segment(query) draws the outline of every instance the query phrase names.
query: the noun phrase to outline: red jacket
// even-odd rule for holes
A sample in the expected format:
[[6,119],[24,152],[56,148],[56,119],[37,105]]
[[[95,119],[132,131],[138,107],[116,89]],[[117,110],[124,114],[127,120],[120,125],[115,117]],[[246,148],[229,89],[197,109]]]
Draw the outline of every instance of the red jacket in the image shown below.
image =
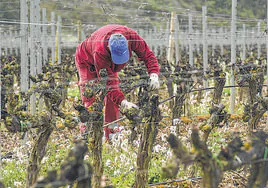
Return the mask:
[[[119,105],[124,98],[124,94],[120,90],[118,86],[119,80],[117,72],[119,72],[126,64],[117,65],[112,62],[110,52],[108,48],[108,41],[111,34],[116,33],[120,33],[124,35],[128,41],[129,48],[130,54],[130,58],[132,55],[132,51],[136,53],[140,61],[144,61],[147,68],[149,74],[151,73],[155,73],[159,74],[160,67],[159,67],[157,59],[154,54],[149,48],[145,41],[132,29],[125,26],[119,25],[107,25],[100,28],[94,32],[77,47],[76,52],[76,65],[78,69],[80,77],[80,83],[97,78],[97,80],[100,80],[99,70],[106,69],[108,74],[108,78],[106,86],[113,86],[112,90],[110,89],[107,95],[115,104]],[[92,64],[95,68],[97,72],[90,71],[90,67],[92,70]],[[82,97],[83,103],[90,100]]]

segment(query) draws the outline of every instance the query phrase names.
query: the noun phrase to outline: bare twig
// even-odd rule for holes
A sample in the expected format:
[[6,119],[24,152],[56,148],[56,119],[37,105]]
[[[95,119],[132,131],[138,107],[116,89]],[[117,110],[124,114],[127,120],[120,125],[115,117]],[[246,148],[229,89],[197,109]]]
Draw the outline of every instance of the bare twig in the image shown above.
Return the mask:
[[106,124],[102,127],[107,127],[108,126],[116,123],[122,121],[126,119],[126,116],[123,116],[123,117],[112,122]]
[[186,181],[190,180],[191,181],[200,180],[203,178],[201,177],[196,177],[192,178],[189,178],[181,180],[173,180],[164,182],[160,182],[153,184],[148,184],[149,187],[154,186],[160,185],[164,185],[172,183],[177,183]]
[[237,172],[233,170],[231,172],[237,175],[242,178],[242,179],[246,181],[247,179],[243,176]]

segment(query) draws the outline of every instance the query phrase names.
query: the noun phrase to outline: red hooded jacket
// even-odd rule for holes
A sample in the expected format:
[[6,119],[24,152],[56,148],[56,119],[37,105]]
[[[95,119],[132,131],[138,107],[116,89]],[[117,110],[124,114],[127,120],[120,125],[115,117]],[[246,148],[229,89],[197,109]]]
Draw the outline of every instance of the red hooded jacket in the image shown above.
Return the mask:
[[[149,48],[145,41],[132,29],[125,26],[119,25],[107,25],[100,28],[94,32],[77,47],[76,52],[76,64],[80,77],[80,86],[87,81],[94,79],[100,80],[100,76],[99,71],[102,69],[107,69],[108,77],[106,87],[110,87],[107,95],[115,104],[119,105],[124,98],[124,94],[120,90],[118,86],[119,82],[118,73],[126,64],[117,65],[112,62],[111,55],[108,46],[109,37],[115,33],[120,33],[125,36],[128,41],[130,56],[131,57],[133,51],[137,55],[140,61],[144,61],[147,68],[149,74],[151,73],[155,73],[159,74],[160,67],[159,67],[157,59],[154,54]],[[91,103],[93,99],[88,99],[82,96],[82,101],[85,103]]]

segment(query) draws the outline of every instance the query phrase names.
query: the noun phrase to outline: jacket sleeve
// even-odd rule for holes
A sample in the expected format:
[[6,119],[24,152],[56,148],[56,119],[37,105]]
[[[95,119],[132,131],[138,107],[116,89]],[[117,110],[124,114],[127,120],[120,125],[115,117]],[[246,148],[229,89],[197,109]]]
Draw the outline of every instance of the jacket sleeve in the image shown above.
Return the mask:
[[133,29],[133,34],[131,34],[131,41],[132,39],[131,46],[132,50],[136,53],[140,61],[144,61],[147,68],[148,73],[154,73],[159,74],[160,70],[160,65],[159,67],[158,61],[156,57],[152,51],[142,37],[140,37]]
[[117,72],[111,72],[113,71],[109,68],[107,68],[108,77],[106,83],[106,88],[108,92],[107,93],[107,97],[112,100],[115,104],[119,106],[121,103],[125,98],[123,93],[120,89],[119,85],[120,81]]
[[80,88],[80,95],[81,99],[84,104],[85,107],[89,107],[94,101],[94,97],[90,98],[85,98],[87,97],[83,96],[83,93],[85,89],[85,83],[90,80],[93,80],[97,78],[97,75],[96,70],[92,69],[91,66],[93,65],[90,65],[84,62],[79,62],[81,61],[77,58],[76,57],[75,63],[78,71],[79,77],[79,82],[78,84]]

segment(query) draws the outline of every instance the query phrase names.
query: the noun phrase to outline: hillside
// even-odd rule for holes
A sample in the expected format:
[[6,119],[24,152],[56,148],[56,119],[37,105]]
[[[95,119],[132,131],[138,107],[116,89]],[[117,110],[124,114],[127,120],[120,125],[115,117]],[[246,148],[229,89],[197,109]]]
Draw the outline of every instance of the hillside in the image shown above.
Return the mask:
[[[93,0],[89,1],[77,0],[48,0],[41,3],[42,7],[46,7],[49,11],[56,11],[68,20],[73,20],[80,19],[83,23],[92,22],[114,22],[118,21],[127,22],[131,22],[136,17],[142,17],[140,18],[148,17],[148,19],[152,20],[164,12],[169,12],[174,11],[179,14],[188,12],[188,10],[197,11],[201,13],[203,5],[207,5],[208,13],[210,15],[222,15],[230,17],[231,15],[232,0],[193,0],[149,0],[145,1],[137,0],[133,1],[129,0]],[[239,0],[238,2],[237,13],[238,17],[247,18],[266,19],[266,0]]]
[[[51,0],[41,0],[41,8],[46,8],[47,12],[48,20],[50,20],[50,11],[62,16],[64,25],[69,25],[76,24],[79,19],[82,23],[86,25],[100,26],[109,23],[119,23],[133,26],[139,24],[138,27],[145,27],[152,24],[155,25],[165,23],[169,16],[167,13],[174,11],[178,14],[179,19],[187,21],[187,15],[190,10],[200,16],[202,13],[202,6],[207,4],[207,11],[210,19],[213,17],[219,17],[219,16],[229,19],[231,15],[232,0],[228,0],[224,1],[220,0],[151,0],[144,1],[138,0],[133,1],[129,0]],[[266,0],[239,0],[237,10],[237,14],[240,19],[257,19],[266,20]],[[19,21],[20,13],[20,0],[9,1],[5,0],[0,3],[0,20],[9,21]],[[252,24],[256,25],[256,22]]]

